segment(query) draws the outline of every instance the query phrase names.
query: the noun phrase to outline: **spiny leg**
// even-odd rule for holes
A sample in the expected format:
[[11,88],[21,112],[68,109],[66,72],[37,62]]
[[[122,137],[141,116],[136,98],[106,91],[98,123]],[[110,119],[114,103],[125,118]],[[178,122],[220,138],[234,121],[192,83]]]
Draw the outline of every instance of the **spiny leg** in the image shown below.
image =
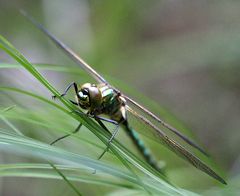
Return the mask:
[[115,125],[116,125],[116,127],[113,132],[111,137],[108,141],[107,147],[106,148],[103,152],[98,158],[99,161],[108,150],[112,141],[118,132],[119,128],[119,124],[120,125],[118,122],[111,119],[106,118],[95,115],[94,114],[92,115],[88,113],[86,114],[80,111],[76,110],[74,111],[77,113],[83,115],[87,115],[89,117],[93,118],[98,122],[101,127],[109,133],[111,133],[107,128],[102,122],[103,121],[107,121],[105,122],[111,123]]
[[[93,115],[92,117],[96,120],[98,119],[98,120],[102,121],[100,120],[105,121],[107,121],[105,122],[111,123],[118,126],[120,124],[118,122],[110,119],[98,116]],[[98,122],[99,121],[97,121],[97,122]],[[101,124],[101,126],[102,126],[102,125]]]
[[74,101],[69,99],[69,101],[73,104],[78,106],[79,104],[78,103]]
[[117,122],[113,120],[105,118],[99,118],[99,116],[95,116],[95,120],[98,122],[101,127],[109,133],[111,134],[111,133],[107,128],[102,122],[101,120],[105,120],[107,122],[117,125],[113,132],[111,137],[108,141],[107,147],[106,148],[103,152],[98,158],[99,161],[108,150],[112,141],[118,132],[120,123]]
[[71,134],[67,134],[57,139],[50,143],[50,145],[52,145],[61,140],[67,137],[68,137],[73,134],[77,133],[80,129],[82,125],[82,124],[81,122],[78,126]]
[[[73,82],[69,84],[66,88],[64,92],[64,94],[63,92],[60,96],[62,97],[65,96],[71,87],[74,87],[75,92],[78,97],[78,88],[76,83],[74,82]],[[54,99],[58,97],[55,95],[52,96],[53,100]]]
[[[99,161],[108,150],[112,140],[113,140],[116,135],[118,131],[119,124],[118,124],[111,137],[108,142],[107,147],[103,152],[98,158]],[[95,119],[103,129],[107,132],[111,134],[111,133],[107,128],[102,122],[100,119],[96,118]],[[96,170],[95,168],[92,174],[96,174]]]
[[[100,122],[102,121],[100,120],[105,121],[112,124],[116,125],[120,124],[118,122],[110,119],[99,116],[93,114],[85,113],[79,110],[75,110],[74,112],[75,112],[82,115],[86,115],[86,116],[94,119],[101,125],[99,126],[101,126],[106,130],[106,129],[105,125],[104,128],[102,125],[104,125],[102,122],[101,124],[98,122]],[[75,104],[74,102],[70,100],[73,104]]]
[[101,120],[97,119],[95,119],[104,130],[110,134],[111,134],[111,133],[104,124]]
[[103,156],[109,149],[110,145],[112,141],[115,137],[119,130],[119,123],[114,130],[111,137],[108,141],[107,146],[103,152],[98,158],[99,161]]

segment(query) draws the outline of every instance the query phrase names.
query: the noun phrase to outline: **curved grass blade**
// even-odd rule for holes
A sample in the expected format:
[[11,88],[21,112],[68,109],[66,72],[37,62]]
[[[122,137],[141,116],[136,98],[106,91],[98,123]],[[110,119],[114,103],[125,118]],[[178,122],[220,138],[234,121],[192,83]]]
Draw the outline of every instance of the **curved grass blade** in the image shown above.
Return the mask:
[[[69,115],[73,114],[71,113],[70,113],[66,110],[60,106],[53,102],[46,99],[45,98],[30,92],[15,88],[9,87],[0,87],[0,90],[4,90],[16,92],[27,95],[46,103],[54,107],[56,107],[64,112]],[[130,156],[130,157],[134,158],[134,160],[129,161],[141,170],[145,167],[145,168],[147,167],[150,169],[153,169],[150,167],[148,167],[149,166],[137,158],[134,154],[130,154]],[[120,152],[123,153],[127,156],[129,156],[127,154],[128,152],[126,148],[118,143],[116,144],[119,145],[118,148],[125,149]],[[23,119],[21,118],[23,117],[18,115],[18,119],[20,119],[33,123],[30,119]],[[135,163],[138,162],[139,162],[145,166],[143,167],[138,164]],[[47,126],[38,122],[35,122],[38,124],[42,126]],[[150,175],[150,173],[147,174]],[[146,172],[145,170],[144,172]],[[163,177],[162,175],[161,177]]]
[[[3,150],[11,151],[15,153],[20,153],[29,154],[35,157],[41,158],[44,160],[48,159],[49,160],[67,161],[73,164],[73,169],[80,166],[88,170],[92,175],[97,175],[92,173],[92,168],[96,169],[101,175],[101,172],[109,174],[118,178],[120,178],[134,184],[140,188],[140,189],[145,188],[139,183],[138,179],[136,179],[134,174],[128,172],[128,173],[111,166],[107,164],[102,163],[99,161],[89,158],[57,148],[53,146],[50,146],[35,140],[29,138],[11,134],[7,133],[8,134],[0,134],[0,148]],[[155,183],[150,183],[146,180],[144,180],[146,188],[151,190],[160,192],[169,195],[176,194],[183,195],[181,191],[175,188],[167,186],[163,184]]]
[[[139,186],[137,186],[131,182],[119,181],[101,174],[92,175],[88,175],[88,170],[84,167],[79,166],[59,165],[55,165],[58,169],[65,172],[68,179],[72,181],[89,183],[98,185],[107,186],[126,188],[134,191],[134,190],[142,194],[146,195]],[[61,177],[52,171],[50,164],[34,163],[19,163],[15,164],[0,164],[0,177],[26,177],[41,178],[56,179],[60,179]],[[158,195],[162,194],[166,195],[166,192],[161,192],[164,188],[158,185],[154,184],[154,182],[149,179],[144,178],[144,182],[145,180],[147,185],[155,189],[154,194]],[[183,194],[189,196],[197,196],[198,194],[188,191],[181,189]],[[176,195],[176,193],[172,192],[171,195]],[[167,195],[171,194],[169,191]],[[82,175],[78,175],[79,172]]]
[[79,191],[66,177],[55,165],[50,162],[49,163],[54,170],[58,173],[69,186],[70,187],[71,187],[74,192],[79,196],[83,196],[82,195]]
[[[40,70],[42,69],[44,70],[51,71],[62,72],[66,73],[77,74],[79,76],[80,74],[82,78],[83,77],[86,76],[81,69],[74,67],[69,68],[68,66],[68,68],[63,66],[52,64],[43,64],[35,63],[32,65],[36,67]],[[17,64],[1,63],[3,62],[0,63],[0,68],[6,69],[21,68],[23,68]]]
[[[0,37],[0,47],[22,65],[38,80],[55,95],[60,98],[60,100],[64,105],[70,109],[70,111],[74,111],[79,108],[77,108],[63,97],[61,99],[60,94],[42,75],[26,60],[26,58],[17,50],[5,39],[1,36]],[[82,123],[86,127],[91,131],[106,145],[107,145],[109,136],[106,134],[104,130],[91,119],[89,119],[85,114],[84,116],[80,115],[76,115],[76,114],[71,112],[69,115],[70,115],[74,118]],[[135,176],[139,181],[143,188],[146,188],[144,184],[145,183],[142,183],[138,176],[132,169],[121,155],[121,154],[119,154],[124,152],[118,148],[114,148],[117,146],[111,145],[110,144],[110,148],[115,155],[123,164],[128,170],[135,174]],[[129,162],[133,163],[133,162],[137,165],[135,161],[126,153],[123,154],[126,157]],[[160,182],[165,183],[165,182],[161,180],[158,177],[154,179],[156,179]],[[150,174],[148,175],[154,176],[151,172],[147,172]],[[127,152],[126,149],[125,152]]]
[[[49,164],[36,163],[17,163],[15,164],[1,164],[0,167],[0,176],[3,177],[29,177],[40,178],[57,179],[61,179],[61,177],[54,172],[53,174],[51,167]],[[85,167],[81,168],[81,166],[75,167],[77,166],[59,165],[55,165],[59,168],[57,169],[68,172],[65,176],[70,180],[72,181],[89,183],[93,184],[106,186],[121,187],[131,189],[137,189],[141,190],[141,188],[132,183],[123,181],[123,180],[119,182],[118,181],[113,179],[114,178],[108,178],[104,175],[99,174],[97,175],[88,175],[89,171]],[[78,172],[82,173],[80,174],[82,175],[78,175]],[[88,174],[84,174],[84,172],[86,173]]]
[[[41,158],[45,161],[47,157],[51,160],[59,160],[72,162],[72,164],[81,165],[85,167],[83,168],[88,168],[89,172],[93,170],[90,168],[95,168],[99,171],[102,171],[107,173],[112,174],[121,178],[129,180],[133,180],[132,175],[126,173],[106,164],[104,164],[99,161],[90,158],[61,149],[57,147],[51,146],[24,136],[19,136],[14,134],[8,133],[4,133],[0,132],[0,146],[2,150],[8,151],[16,153],[25,153],[35,157]],[[14,147],[18,147],[19,148],[14,148]]]
[[26,95],[34,98],[38,100],[48,104],[67,114],[69,114],[69,111],[64,108],[58,104],[54,103],[56,102],[50,101],[50,100],[43,97],[34,93],[28,91],[13,87],[8,87],[0,86],[0,91],[10,91],[20,93],[24,95]]
[[[151,171],[153,171],[156,173],[149,165],[142,161],[138,159],[135,155],[131,153],[129,155],[129,151],[122,145],[118,143],[117,142],[118,147],[117,145],[118,150],[121,149],[120,153],[122,153],[126,156],[128,157],[128,161],[129,161],[139,169],[143,171],[145,173],[153,177],[153,175],[146,170],[145,168],[147,168]],[[66,110],[60,106],[51,101],[48,100],[43,97],[20,89],[9,87],[0,87],[0,90],[8,90],[16,92],[30,96],[46,103],[56,107],[64,112],[69,115],[72,115],[72,113],[70,113]],[[163,183],[162,179],[161,181],[159,181],[159,180],[155,175],[153,179],[158,180],[159,182]],[[29,119],[24,119],[27,121],[32,121]],[[95,134],[99,134],[99,132],[95,132]],[[23,118],[19,116],[18,119]],[[112,145],[110,146],[114,145],[115,140]],[[145,166],[144,167],[140,165],[141,164]],[[162,176],[160,177],[164,178],[166,177]],[[137,163],[138,161],[140,164]],[[38,124],[40,123],[38,122],[37,122]],[[44,126],[44,124],[41,125]],[[129,168],[130,170],[132,169],[130,168]]]
[[[161,175],[155,172],[146,164],[145,164],[137,159],[131,152],[114,140],[110,148],[116,156],[118,158],[126,165],[128,163],[124,160],[126,159],[133,164],[139,169],[156,181],[161,184],[165,186],[169,189],[174,191],[182,195],[181,191],[180,191],[171,185],[167,183],[163,180],[158,177]],[[4,50],[14,58],[21,64],[44,85],[54,94],[58,96],[60,95],[47,81],[46,79],[42,77],[40,73],[17,51],[9,42],[2,37],[0,35],[0,47]],[[108,136],[99,126],[90,119],[85,116],[82,116],[71,113],[68,114],[71,116],[75,119],[81,122],[100,139],[103,143],[107,144],[107,140]],[[62,103],[71,110],[71,111],[75,109],[75,108],[70,102],[63,98],[61,98]],[[144,184],[138,180],[138,183],[144,186]],[[140,179],[135,174],[135,179]]]
[[6,108],[5,108],[0,112],[4,112],[3,113],[11,110],[17,106],[15,105],[11,105],[13,106],[10,106]]
[[0,117],[2,120],[3,121],[11,128],[12,128],[12,130],[16,132],[16,133],[20,135],[24,135],[22,132],[9,121],[8,120],[8,119],[3,116],[3,114],[11,110],[15,107],[17,106],[15,105],[11,106],[10,106],[2,110],[0,114]]

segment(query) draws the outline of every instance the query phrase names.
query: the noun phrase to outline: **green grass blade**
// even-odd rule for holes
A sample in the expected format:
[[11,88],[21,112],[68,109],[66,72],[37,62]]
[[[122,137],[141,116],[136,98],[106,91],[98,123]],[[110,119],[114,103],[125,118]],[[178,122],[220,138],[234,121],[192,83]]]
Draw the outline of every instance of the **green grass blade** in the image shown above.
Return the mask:
[[79,196],[83,196],[82,195],[78,190],[66,177],[55,165],[49,162],[49,163],[54,170],[58,173],[69,186],[70,187],[71,187],[74,192]]
[[[42,97],[32,93],[22,90],[16,88],[8,87],[0,87],[0,90],[5,90],[12,91],[27,95],[37,99],[53,106],[54,106],[63,111],[66,113],[71,115],[71,113],[70,113],[66,110],[56,104],[55,103],[48,100]],[[133,170],[132,170],[121,156],[118,157],[129,170],[133,172]],[[137,159],[136,157],[134,161],[132,160],[131,162],[140,169],[144,169],[144,167],[140,166],[141,165],[135,163]],[[149,169],[154,170],[148,166],[148,165],[141,161],[142,164],[145,164],[145,167],[149,167]],[[32,121],[29,119],[23,119],[26,121]],[[22,116],[18,116],[18,118],[22,118]],[[125,148],[125,152],[127,151]],[[150,172],[149,174],[151,175]],[[38,122],[37,124],[39,124]]]
[[[114,179],[110,177],[110,178],[100,174],[92,175],[88,175],[89,171],[85,168],[80,166],[58,165],[56,165],[58,169],[65,172],[66,173],[65,175],[69,180],[79,182],[85,182],[93,184],[101,185],[105,186],[122,187],[132,189],[136,189],[141,190],[141,188],[132,183],[125,181],[121,180],[121,181]],[[2,177],[6,176],[25,177],[47,178],[60,179],[62,178],[55,172],[52,172],[52,168],[49,164],[35,163],[17,163],[15,164],[1,164],[0,167],[0,176]],[[81,175],[78,174],[80,173]]]
[[[131,172],[132,178],[136,180],[134,182],[143,188],[148,190],[149,186],[147,186],[145,181],[142,181],[134,171],[129,167],[128,162],[131,163],[157,183],[159,185],[154,185],[154,190],[159,190],[158,187],[161,186],[161,192],[168,194],[173,193],[181,195],[185,195],[181,190],[174,187],[161,178],[164,178],[155,171],[148,165],[142,161],[141,161],[132,153],[122,145],[118,142],[114,140],[110,146],[111,150],[114,154]],[[53,94],[59,96],[60,94],[36,69],[33,65],[26,60],[8,41],[1,36],[0,37],[0,47],[5,51],[17,61],[24,67],[39,81]],[[28,144],[33,149],[37,147],[40,154],[46,159],[46,155],[40,150],[48,150],[47,156],[48,155],[54,156],[56,153],[61,160],[67,160],[76,161],[78,155],[73,154],[66,152],[54,147],[44,146],[35,142],[34,141],[34,145],[30,145],[29,141],[24,144],[22,142],[18,143],[12,139],[7,138],[3,138],[2,143],[10,143],[16,147],[18,146],[27,151],[29,151]],[[70,116],[78,121],[82,122],[84,126],[94,133],[104,144],[108,144],[107,143],[109,136],[105,131],[91,119],[85,116],[86,115],[81,116],[71,112],[67,112]],[[86,157],[82,157],[78,161],[83,164],[85,163],[87,165],[98,170],[108,172],[111,168],[111,175],[121,175],[110,167],[108,169],[104,167],[100,167],[99,161],[90,160],[92,161],[86,160]],[[77,109],[76,107],[72,105],[69,101],[64,98],[60,98],[60,101],[67,107],[69,111],[73,111]],[[151,186],[151,191],[153,188]]]
[[[80,166],[88,170],[89,174],[93,175],[93,169],[97,170],[99,174],[103,173],[107,173],[111,175],[128,181],[128,182],[136,184],[140,189],[143,188],[136,178],[134,174],[128,173],[113,167],[107,164],[104,164],[99,161],[86,157],[57,148],[56,147],[47,145],[38,141],[33,140],[29,138],[11,134],[9,133],[6,134],[0,133],[0,149],[19,154],[27,154],[37,158],[40,158],[44,160],[50,160],[67,161],[73,164],[74,169],[75,168]],[[168,195],[172,194],[176,192],[161,184],[156,185],[152,183],[152,182],[148,184],[146,180],[146,185],[148,189],[156,191],[156,190],[164,193]]]
[[17,134],[22,135],[23,135],[23,133],[9,121],[8,120],[8,119],[3,116],[3,114],[11,110],[16,106],[14,105],[9,107],[8,107],[4,109],[0,112],[0,117],[4,123],[5,122],[10,128],[13,128],[11,129],[17,133]]

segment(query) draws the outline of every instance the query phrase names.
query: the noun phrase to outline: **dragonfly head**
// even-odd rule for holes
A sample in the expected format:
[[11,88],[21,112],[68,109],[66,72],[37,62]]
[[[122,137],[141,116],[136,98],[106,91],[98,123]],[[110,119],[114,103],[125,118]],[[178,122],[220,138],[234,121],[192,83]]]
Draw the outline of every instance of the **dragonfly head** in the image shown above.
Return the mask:
[[78,92],[77,99],[80,106],[84,109],[88,109],[92,108],[92,109],[98,105],[101,101],[101,95],[99,91],[99,90],[95,84],[86,83],[81,86],[79,91]]

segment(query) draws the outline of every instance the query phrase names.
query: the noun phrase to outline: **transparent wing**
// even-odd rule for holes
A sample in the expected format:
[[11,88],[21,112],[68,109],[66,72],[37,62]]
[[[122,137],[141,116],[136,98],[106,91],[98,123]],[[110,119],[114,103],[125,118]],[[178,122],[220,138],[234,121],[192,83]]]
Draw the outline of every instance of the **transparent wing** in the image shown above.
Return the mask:
[[177,129],[168,124],[162,120],[154,114],[141,105],[137,103],[137,102],[125,95],[122,95],[124,98],[145,113],[158,122],[163,126],[165,127],[179,137],[187,143],[198,150],[202,153],[207,156],[209,156],[202,148],[184,135],[180,133]]
[[[163,143],[174,152],[185,159],[197,168],[201,170],[223,183],[226,184],[226,182],[205,164],[200,160],[177,143],[169,138],[157,127],[148,120],[141,115],[137,113],[128,106],[127,109],[135,116],[147,124],[154,129],[160,138]],[[100,83],[104,83],[110,86],[108,82],[81,58],[67,46],[59,40],[44,28],[41,24],[36,21],[24,11],[22,9],[21,12],[26,18],[46,35],[61,49],[72,59],[78,64],[86,71],[90,74]],[[122,95],[124,98],[139,108],[144,112],[167,128],[181,138],[186,142],[197,149],[201,152],[206,155],[203,149],[202,149],[197,145],[185,136],[183,135],[177,130],[166,123],[160,119],[155,115],[139,104],[130,98],[125,95]],[[118,93],[121,93],[117,88],[111,87]]]
[[226,184],[226,183],[221,177],[198,158],[194,155],[188,151],[183,147],[175,141],[171,139],[163,132],[157,127],[153,124],[147,119],[128,106],[126,106],[127,110],[131,113],[136,117],[155,130],[162,143],[172,151],[189,162],[190,163],[195,167],[199,169],[224,184]]
[[25,16],[30,22],[44,33],[49,38],[61,49],[72,59],[78,64],[86,71],[90,74],[100,83],[104,83],[108,84],[106,80],[91,67],[81,58],[73,51],[67,46],[59,40],[46,29],[39,23],[36,21],[24,11],[22,10],[20,10],[21,14]]
[[[72,59],[78,64],[86,71],[94,77],[98,82],[107,84],[110,86],[106,80],[91,67],[81,58],[73,51],[67,46],[53,35],[39,23],[26,13],[25,11],[21,10],[21,13],[34,25],[44,33],[48,37],[61,49]],[[130,98],[125,95],[122,95],[123,97],[136,106],[142,110],[154,119],[156,120],[171,131],[182,139],[189,144],[197,149],[204,154],[207,155],[207,153],[200,147],[188,138],[180,133],[180,132],[166,123],[160,119],[155,115],[139,104]],[[120,91],[113,87],[113,88],[116,92],[120,92]]]

